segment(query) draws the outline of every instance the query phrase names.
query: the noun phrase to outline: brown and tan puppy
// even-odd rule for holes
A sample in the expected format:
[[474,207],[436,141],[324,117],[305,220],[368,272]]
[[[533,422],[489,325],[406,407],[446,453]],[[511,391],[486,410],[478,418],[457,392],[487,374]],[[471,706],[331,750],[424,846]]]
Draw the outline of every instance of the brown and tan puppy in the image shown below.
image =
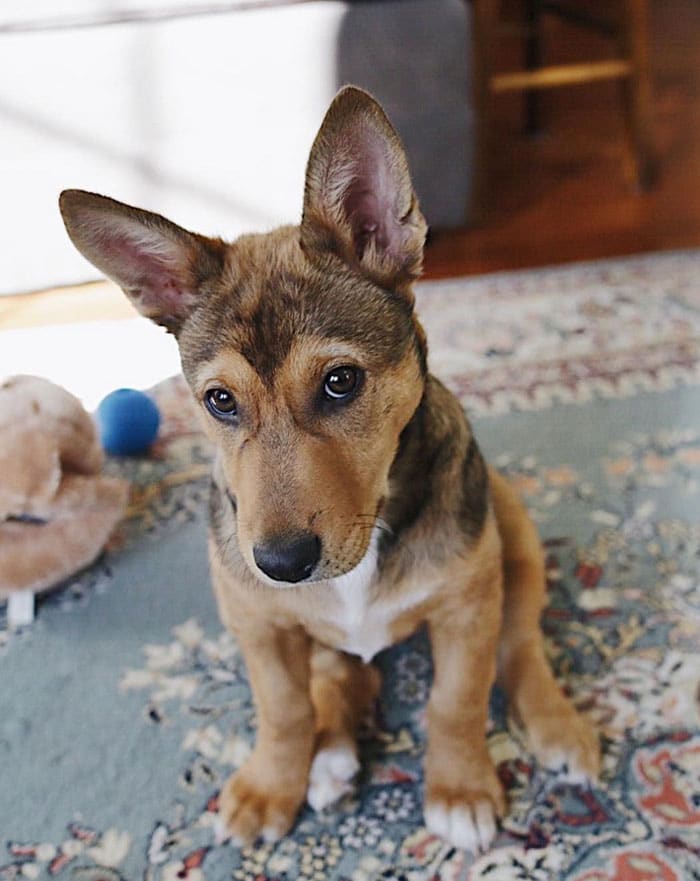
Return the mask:
[[420,272],[426,230],[399,139],[376,101],[358,89],[346,88],[334,99],[310,152],[301,225],[241,238],[230,244],[192,234],[159,216],[83,191],[64,191],[60,207],[71,239],[84,255],[121,286],[140,311],[177,335],[185,377],[201,407],[202,422],[217,448],[211,495],[210,560],[221,617],[243,650],[258,713],[257,743],[251,756],[221,792],[221,822],[234,841],[274,840],[287,832],[305,798],[318,809],[346,792],[358,768],[355,730],[378,693],[378,673],[368,663],[376,653],[428,622],[436,673],[428,707],[429,736],[425,761],[427,826],[457,846],[477,852],[490,845],[506,800],[485,743],[488,694],[498,674],[541,762],[584,781],[598,774],[598,739],[561,693],[546,662],[538,623],[544,599],[543,561],[537,534],[509,484],[486,465],[458,402],[427,370],[425,336],[413,310],[412,284]]

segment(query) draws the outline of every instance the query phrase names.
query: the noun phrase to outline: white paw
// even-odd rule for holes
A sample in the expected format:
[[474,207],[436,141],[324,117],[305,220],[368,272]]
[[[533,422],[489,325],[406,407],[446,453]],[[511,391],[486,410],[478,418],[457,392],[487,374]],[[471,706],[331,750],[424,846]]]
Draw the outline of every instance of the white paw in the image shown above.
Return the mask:
[[497,821],[493,806],[489,800],[483,800],[471,805],[462,803],[449,807],[439,802],[431,802],[425,807],[424,815],[427,828],[457,848],[469,851],[475,855],[487,850],[497,835]]
[[359,769],[359,764],[355,752],[349,745],[321,749],[315,756],[311,765],[307,795],[307,801],[314,810],[319,811],[337,801],[344,795],[352,790],[351,781]]
[[597,733],[580,717],[575,717],[565,725],[559,725],[555,732],[542,726],[531,735],[533,750],[538,760],[547,768],[555,772],[563,779],[570,783],[578,785],[590,785],[595,782],[600,772],[600,751]]
[[225,822],[222,817],[218,816],[215,821],[213,826],[214,840],[215,846],[220,846],[226,843],[230,843],[233,847],[241,847],[244,843],[235,836],[233,836],[227,828]]
[[555,772],[563,781],[576,785],[590,785],[596,780],[596,772],[588,769],[584,764],[579,761],[577,756],[562,748],[558,749],[554,748],[547,752],[545,765],[549,770]]
[[[245,843],[242,839],[234,835],[228,830],[224,821],[221,817],[217,817],[213,827],[214,837],[214,843],[217,847],[227,843],[234,847],[239,848],[243,847]],[[284,832],[274,827],[264,827],[261,832],[261,837],[264,842],[271,843],[277,842],[284,836]]]
[[598,734],[586,718],[578,714],[572,705],[562,699],[563,703],[549,714],[530,717],[527,723],[528,732],[531,748],[538,761],[547,768],[554,771],[567,781],[574,784],[593,784],[600,773],[600,746]]

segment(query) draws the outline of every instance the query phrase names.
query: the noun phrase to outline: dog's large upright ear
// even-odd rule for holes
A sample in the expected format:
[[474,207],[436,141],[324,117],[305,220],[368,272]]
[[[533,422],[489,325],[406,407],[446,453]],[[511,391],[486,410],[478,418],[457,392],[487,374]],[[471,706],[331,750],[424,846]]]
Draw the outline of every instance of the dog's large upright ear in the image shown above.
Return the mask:
[[220,241],[203,237],[187,231],[157,214],[135,208],[99,195],[78,190],[67,190],[62,193],[59,201],[61,213],[70,238],[78,250],[101,271],[120,286],[141,313],[176,333],[195,305],[201,283],[222,269],[226,246]]
[[421,212],[411,183],[407,160],[400,139],[379,104],[367,93],[354,87],[344,87],[333,100],[312,147],[307,168],[301,235],[302,246],[307,253],[332,252],[385,287],[397,289],[406,288],[420,274],[427,226]]

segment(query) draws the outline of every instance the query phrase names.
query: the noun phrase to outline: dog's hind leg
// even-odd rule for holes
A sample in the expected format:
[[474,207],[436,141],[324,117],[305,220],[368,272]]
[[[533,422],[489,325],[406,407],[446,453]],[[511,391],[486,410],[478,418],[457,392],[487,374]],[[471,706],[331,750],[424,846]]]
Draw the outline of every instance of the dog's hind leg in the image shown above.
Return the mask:
[[315,753],[310,772],[307,801],[316,810],[320,810],[336,801],[352,788],[352,780],[359,768],[356,740],[358,729],[372,709],[380,690],[380,675],[377,669],[352,656],[341,653],[316,643],[311,652],[311,697],[314,708],[316,733]]
[[599,772],[600,758],[598,738],[588,722],[582,718],[561,691],[546,659],[540,625],[540,617],[545,601],[545,574],[544,561],[538,534],[516,493],[504,477],[490,469],[491,493],[503,546],[504,584],[504,609],[499,655],[499,678],[508,693],[512,708],[526,729],[531,747],[538,760],[547,767],[563,771],[573,781],[593,780]]

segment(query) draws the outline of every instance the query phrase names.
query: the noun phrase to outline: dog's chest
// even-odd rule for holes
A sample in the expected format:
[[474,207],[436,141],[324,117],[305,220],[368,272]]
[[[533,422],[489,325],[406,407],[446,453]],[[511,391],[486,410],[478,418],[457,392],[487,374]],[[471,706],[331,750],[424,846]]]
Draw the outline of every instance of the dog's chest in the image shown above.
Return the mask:
[[370,549],[364,560],[350,573],[331,582],[336,601],[332,610],[326,617],[326,622],[343,633],[340,643],[334,647],[360,657],[367,663],[380,651],[390,645],[394,640],[392,625],[405,612],[420,605],[428,595],[428,590],[401,591],[387,597],[375,595],[375,583],[377,575],[377,553]]

